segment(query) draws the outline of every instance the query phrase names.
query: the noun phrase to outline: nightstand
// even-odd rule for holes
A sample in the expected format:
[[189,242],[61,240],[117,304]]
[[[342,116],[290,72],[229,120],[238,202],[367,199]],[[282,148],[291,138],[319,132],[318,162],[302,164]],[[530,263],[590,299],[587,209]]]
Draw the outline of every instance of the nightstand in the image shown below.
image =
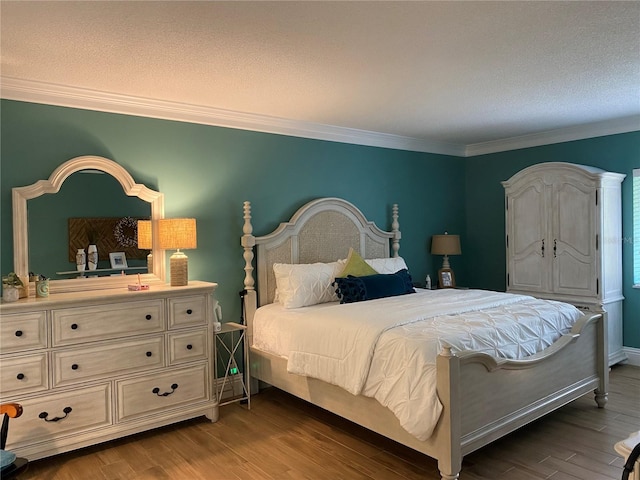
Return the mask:
[[[235,402],[245,401],[250,409],[250,383],[249,360],[249,349],[245,343],[247,326],[236,323],[230,322],[222,323],[220,331],[215,332],[215,353],[214,370],[216,390],[216,397],[220,406]],[[236,360],[238,353],[242,356],[243,367],[241,371]],[[224,375],[218,379],[219,368],[224,368]]]

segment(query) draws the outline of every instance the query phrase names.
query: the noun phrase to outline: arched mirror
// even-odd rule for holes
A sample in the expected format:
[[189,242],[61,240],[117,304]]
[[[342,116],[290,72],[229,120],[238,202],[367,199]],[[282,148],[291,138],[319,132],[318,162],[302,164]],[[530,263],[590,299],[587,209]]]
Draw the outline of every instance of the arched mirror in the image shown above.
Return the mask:
[[[41,180],[29,186],[13,188],[13,215],[14,271],[24,279],[31,272],[40,273],[50,277],[50,292],[54,293],[124,287],[133,282],[129,274],[139,274],[143,282],[148,284],[165,283],[165,255],[156,246],[157,233],[153,235],[153,255],[152,274],[142,267],[110,271],[108,264],[94,272],[75,272],[75,265],[69,259],[75,229],[82,228],[88,217],[97,217],[95,225],[120,234],[120,243],[126,246],[129,242],[130,229],[135,230],[136,218],[156,220],[164,218],[164,198],[163,194],[136,183],[128,172],[114,161],[99,156],[82,156],[70,160],[59,166],[47,180]],[[110,216],[116,219],[115,229],[111,226],[103,226]],[[48,265],[44,271],[39,266]],[[47,255],[56,257],[52,261]],[[124,213],[123,208],[132,211]],[[110,252],[102,252],[103,257]],[[146,265],[146,261],[137,263]],[[154,231],[157,224],[154,220]]]

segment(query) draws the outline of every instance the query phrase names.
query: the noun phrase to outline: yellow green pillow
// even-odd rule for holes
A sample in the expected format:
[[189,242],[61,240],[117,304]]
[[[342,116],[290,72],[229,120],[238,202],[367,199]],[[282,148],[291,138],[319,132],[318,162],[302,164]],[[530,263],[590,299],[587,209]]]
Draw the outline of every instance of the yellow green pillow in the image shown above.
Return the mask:
[[345,266],[340,274],[336,275],[336,277],[346,277],[350,275],[356,277],[375,275],[379,273],[374,269],[354,250],[351,247],[345,265]]

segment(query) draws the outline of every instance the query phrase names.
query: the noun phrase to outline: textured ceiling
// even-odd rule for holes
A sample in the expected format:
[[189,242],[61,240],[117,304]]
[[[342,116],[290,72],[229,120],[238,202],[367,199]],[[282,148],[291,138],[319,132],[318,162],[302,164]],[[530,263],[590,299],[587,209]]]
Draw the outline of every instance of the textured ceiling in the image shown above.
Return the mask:
[[640,115],[640,2],[602,1],[474,2],[314,2],[114,1],[44,1],[1,1],[1,76],[157,100],[166,101],[462,145],[475,144],[598,122],[605,122]]

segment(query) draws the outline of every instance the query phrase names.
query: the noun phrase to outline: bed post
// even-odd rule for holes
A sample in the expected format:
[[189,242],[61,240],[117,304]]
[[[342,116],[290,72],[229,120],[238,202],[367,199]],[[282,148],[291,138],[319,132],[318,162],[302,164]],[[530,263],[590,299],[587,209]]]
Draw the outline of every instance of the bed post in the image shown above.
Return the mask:
[[398,204],[393,204],[392,209],[392,231],[393,235],[392,242],[392,257],[399,257],[399,251],[400,245],[401,233],[399,229],[398,214]]
[[251,205],[249,201],[245,201],[243,205],[244,220],[243,231],[243,235],[241,239],[241,244],[244,249],[244,253],[243,256],[245,261],[245,265],[244,269],[245,271],[244,288],[247,290],[254,290],[255,284],[253,276],[253,268],[252,263],[254,256],[253,249],[255,245],[255,238],[252,234],[253,229],[251,222]]
[[437,374],[437,388],[438,396],[443,406],[443,410],[438,423],[438,438],[440,443],[438,447],[438,466],[442,480],[457,480],[462,467],[461,439],[460,390],[460,359],[453,354],[450,346],[444,346],[436,360]]
[[[253,331],[252,327],[253,319],[257,306],[257,294],[255,290],[255,281],[253,275],[253,267],[252,263],[254,256],[253,250],[255,245],[255,238],[252,233],[253,230],[251,222],[251,205],[249,201],[245,201],[243,205],[244,218],[243,233],[241,240],[241,244],[244,250],[243,257],[245,261],[244,295],[243,299],[244,307],[245,320],[247,327],[247,344],[246,348],[250,348],[252,344]],[[256,393],[257,389],[252,389]]]

